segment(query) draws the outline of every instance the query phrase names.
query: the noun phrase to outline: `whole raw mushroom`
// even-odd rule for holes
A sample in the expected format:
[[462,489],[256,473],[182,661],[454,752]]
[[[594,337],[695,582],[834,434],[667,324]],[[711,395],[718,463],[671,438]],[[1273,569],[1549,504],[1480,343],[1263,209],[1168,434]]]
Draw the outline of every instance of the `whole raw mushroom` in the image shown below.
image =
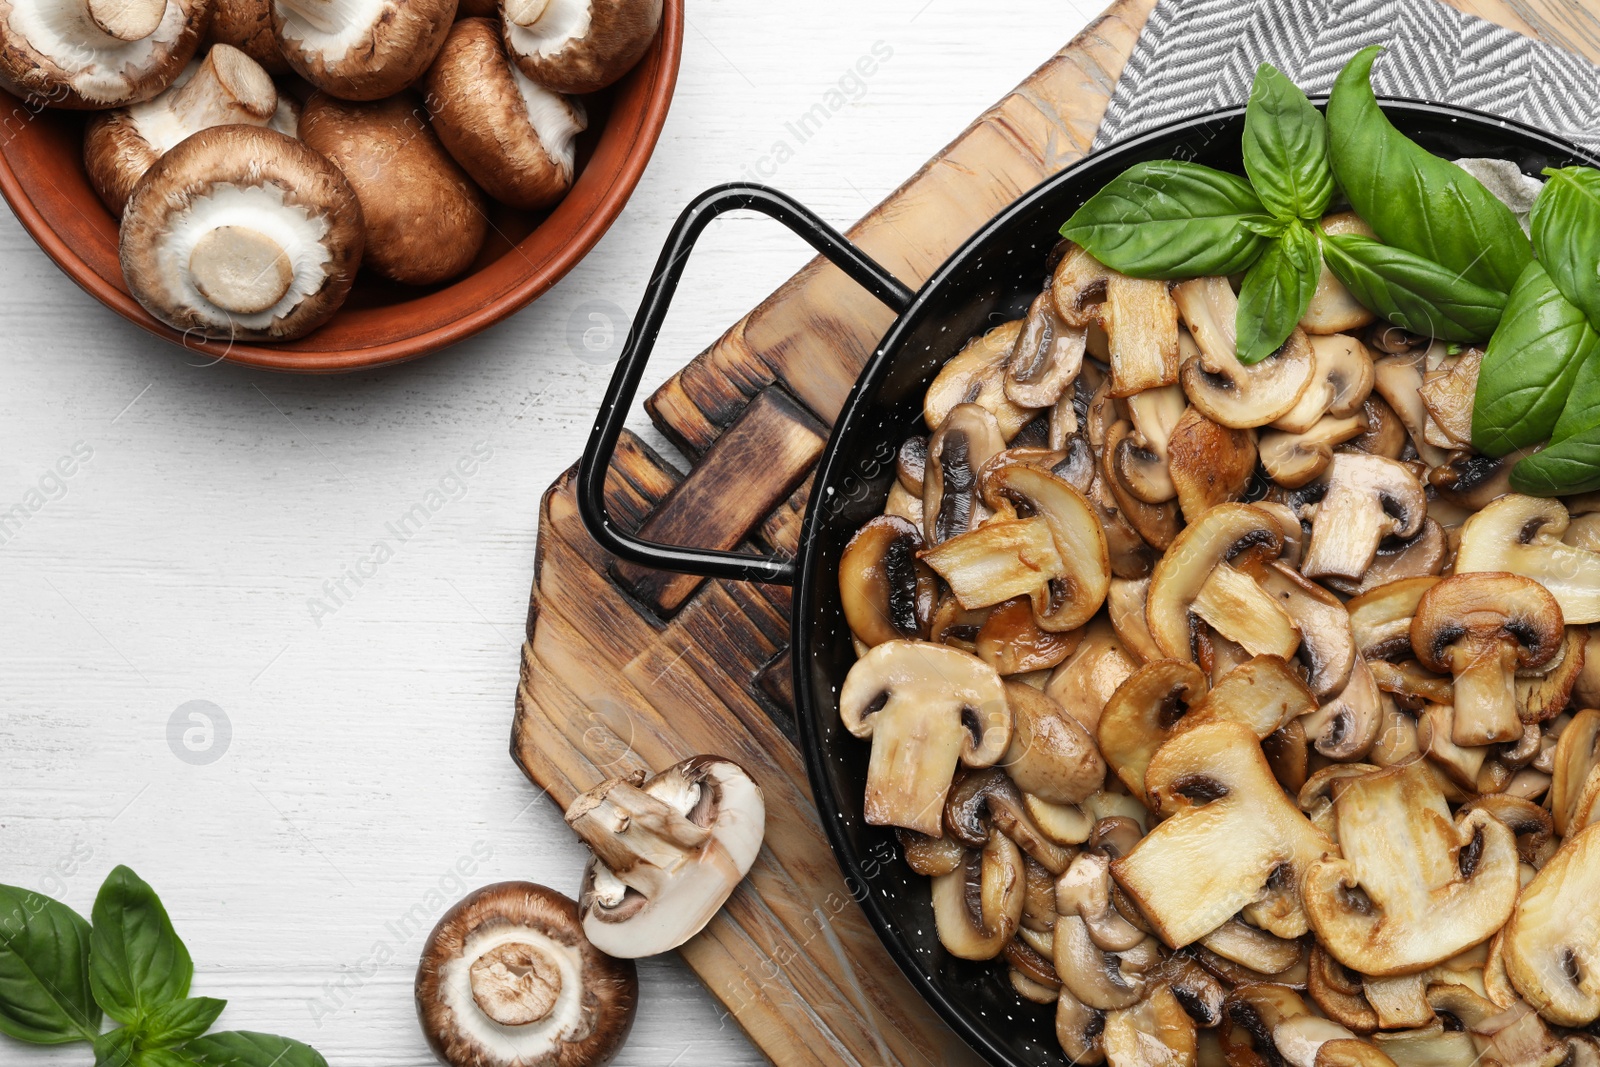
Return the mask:
[[201,42],[211,11],[207,0],[41,0],[0,0],[0,88],[31,103],[69,109],[103,109],[151,99],[178,78]]
[[563,93],[588,93],[610,86],[628,72],[644,55],[661,24],[663,0],[501,0],[503,36],[508,51],[525,75],[538,84]]
[[317,88],[346,100],[373,101],[389,97],[419,81],[441,48],[455,18],[457,0],[272,0],[273,33],[285,58],[294,71]]

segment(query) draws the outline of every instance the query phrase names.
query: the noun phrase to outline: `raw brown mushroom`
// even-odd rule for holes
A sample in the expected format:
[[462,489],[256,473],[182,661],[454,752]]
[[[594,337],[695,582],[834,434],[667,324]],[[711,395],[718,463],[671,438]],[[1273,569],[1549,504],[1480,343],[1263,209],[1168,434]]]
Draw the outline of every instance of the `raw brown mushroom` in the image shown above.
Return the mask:
[[564,93],[587,93],[601,90],[622,78],[645,54],[662,20],[662,0],[501,0],[501,13],[507,48],[527,76],[535,82]]
[[1412,645],[1419,661],[1430,669],[1453,674],[1456,713],[1453,738],[1456,745],[1473,746],[1517,740],[1523,732],[1516,704],[1515,677],[1517,669],[1535,668],[1549,661],[1560,647],[1564,634],[1560,607],[1552,596],[1537,583],[1513,574],[1483,572],[1451,576],[1430,587],[1418,603],[1411,627]]
[[373,103],[351,103],[319,91],[306,102],[299,129],[303,140],[342,169],[361,200],[366,233],[367,265],[387,277],[409,285],[431,285],[453,278],[470,267],[483,243],[488,226],[484,196],[445,151],[422,116],[421,102],[406,94]]
[[177,80],[201,42],[210,14],[209,0],[70,0],[59,4],[33,0],[8,0],[0,5],[0,88],[33,105],[83,110],[116,107],[151,99]]
[[457,0],[273,0],[272,14],[274,35],[285,58],[295,72],[320,90],[346,101],[375,101],[392,96],[419,81],[440,50],[455,18]]
[[439,920],[424,947],[413,991],[423,1032],[434,1053],[453,1067],[574,1067],[607,1064],[626,1040],[634,1019],[639,991],[634,962],[602,954],[585,936],[575,902],[541,885],[507,881],[479,889],[456,904]]
[[695,756],[648,778],[641,771],[628,778],[612,779],[577,797],[567,809],[565,819],[593,853],[584,874],[580,906],[585,934],[601,950],[621,958],[637,958],[671,951],[701,931],[720,909],[754,863],[765,833],[765,808],[761,790],[739,765],[713,756]]
[[292,69],[283,55],[272,30],[272,0],[211,0],[213,13],[209,28],[209,40],[215,44],[227,44],[242,51],[274,77],[288,75]]
[[456,21],[426,76],[424,90],[433,129],[450,154],[491,197],[514,208],[533,210],[548,208],[563,197],[574,181],[577,137],[587,126],[587,116],[581,102],[533,83],[506,56],[498,28],[491,20],[471,18]]
[[267,128],[236,125],[210,128],[185,140],[155,163],[135,187],[123,217],[120,236],[121,267],[133,295],[150,313],[173,328],[209,337],[240,340],[288,340],[303,336],[331,317],[346,297],[363,254],[363,229],[360,203],[342,173],[328,160],[299,141]]

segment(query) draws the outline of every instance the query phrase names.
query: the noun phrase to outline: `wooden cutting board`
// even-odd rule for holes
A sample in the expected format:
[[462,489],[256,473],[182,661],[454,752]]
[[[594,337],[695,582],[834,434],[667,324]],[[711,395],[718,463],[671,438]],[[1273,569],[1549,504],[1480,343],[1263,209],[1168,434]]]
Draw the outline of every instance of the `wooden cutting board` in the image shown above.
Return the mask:
[[[512,744],[515,762],[560,805],[606,778],[708,752],[735,759],[749,769],[766,793],[767,844],[749,878],[717,919],[680,952],[725,1010],[774,1063],[784,1065],[964,1064],[977,1062],[903,979],[855,904],[822,831],[795,741],[788,644],[789,590],[704,580],[617,566],[584,532],[576,508],[572,470],[544,495]],[[827,428],[892,315],[834,267],[815,260],[736,325],[645,403],[652,420],[694,465],[681,473],[632,435],[624,435],[607,487],[612,516],[665,541],[791,553]],[[1086,154],[1118,77],[1156,0],[1119,0],[848,232],[857,244],[907,284],[920,284],[967,236],[1021,193]],[[1600,0],[1451,0],[1455,7],[1600,61]]]

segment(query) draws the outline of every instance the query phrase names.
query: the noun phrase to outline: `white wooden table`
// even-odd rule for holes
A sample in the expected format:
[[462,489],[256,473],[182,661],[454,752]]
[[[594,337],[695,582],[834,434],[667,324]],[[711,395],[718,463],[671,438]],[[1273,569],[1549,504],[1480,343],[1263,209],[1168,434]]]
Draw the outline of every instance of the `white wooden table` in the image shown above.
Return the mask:
[[[789,190],[837,225],[852,222],[1098,13],[1099,0],[814,0],[806,5],[690,0],[682,77],[661,143],[628,209],[587,260],[537,305],[464,345],[409,365],[355,377],[312,380],[206,365],[128,325],[77,290],[3,211],[0,218],[0,515],[23,503],[27,518],[0,533],[0,881],[52,893],[86,914],[105,872],[126,862],[160,891],[196,961],[195,993],[231,999],[219,1026],[281,1033],[314,1043],[336,1067],[418,1067],[434,1063],[416,1026],[410,990],[420,943],[440,913],[467,890],[492,881],[529,878],[575,893],[583,854],[555,811],[511,764],[507,750],[540,493],[578,455],[626,326],[670,222],[693,193],[741,176]],[[651,389],[809,258],[802,245],[769,222],[730,217],[701,243],[645,384]],[[718,1067],[762,1061],[674,956],[641,965],[641,1013],[621,1065]],[[0,1064],[91,1064],[86,1045],[35,1051],[0,1037]],[[803,140],[790,125],[836,87],[853,99]],[[568,338],[602,322],[593,313],[617,319],[611,349],[597,354]],[[469,479],[454,474],[458,457],[484,458]],[[853,73],[858,58],[878,53],[870,79]],[[419,502],[426,522],[401,524]]]

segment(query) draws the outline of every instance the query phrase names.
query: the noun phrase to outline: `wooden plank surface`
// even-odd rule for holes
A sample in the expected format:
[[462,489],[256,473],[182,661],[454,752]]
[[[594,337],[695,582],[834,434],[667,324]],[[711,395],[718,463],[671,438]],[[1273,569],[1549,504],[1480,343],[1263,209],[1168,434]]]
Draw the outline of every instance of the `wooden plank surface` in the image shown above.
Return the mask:
[[[525,771],[561,804],[602,779],[641,766],[659,767],[695,752],[716,752],[743,761],[767,792],[768,842],[747,884],[706,932],[683,949],[684,958],[764,1053],[779,1065],[964,1063],[967,1055],[896,972],[848,895],[821,831],[793,739],[787,591],[664,575],[608,561],[577,520],[570,472],[547,493],[540,515],[541,566],[532,597],[512,753]],[[811,262],[654,393],[645,404],[653,422],[694,464],[682,477],[628,434],[608,486],[614,516],[655,538],[710,547],[792,551],[824,435],[891,314],[829,263]],[[1103,16],[974,123],[848,232],[854,241],[908,284],[920,284],[971,232],[1032,185],[1083,156],[1153,0],[1117,0]],[[1579,6],[1550,0],[1454,0],[1459,9],[1600,58],[1600,21]]]

